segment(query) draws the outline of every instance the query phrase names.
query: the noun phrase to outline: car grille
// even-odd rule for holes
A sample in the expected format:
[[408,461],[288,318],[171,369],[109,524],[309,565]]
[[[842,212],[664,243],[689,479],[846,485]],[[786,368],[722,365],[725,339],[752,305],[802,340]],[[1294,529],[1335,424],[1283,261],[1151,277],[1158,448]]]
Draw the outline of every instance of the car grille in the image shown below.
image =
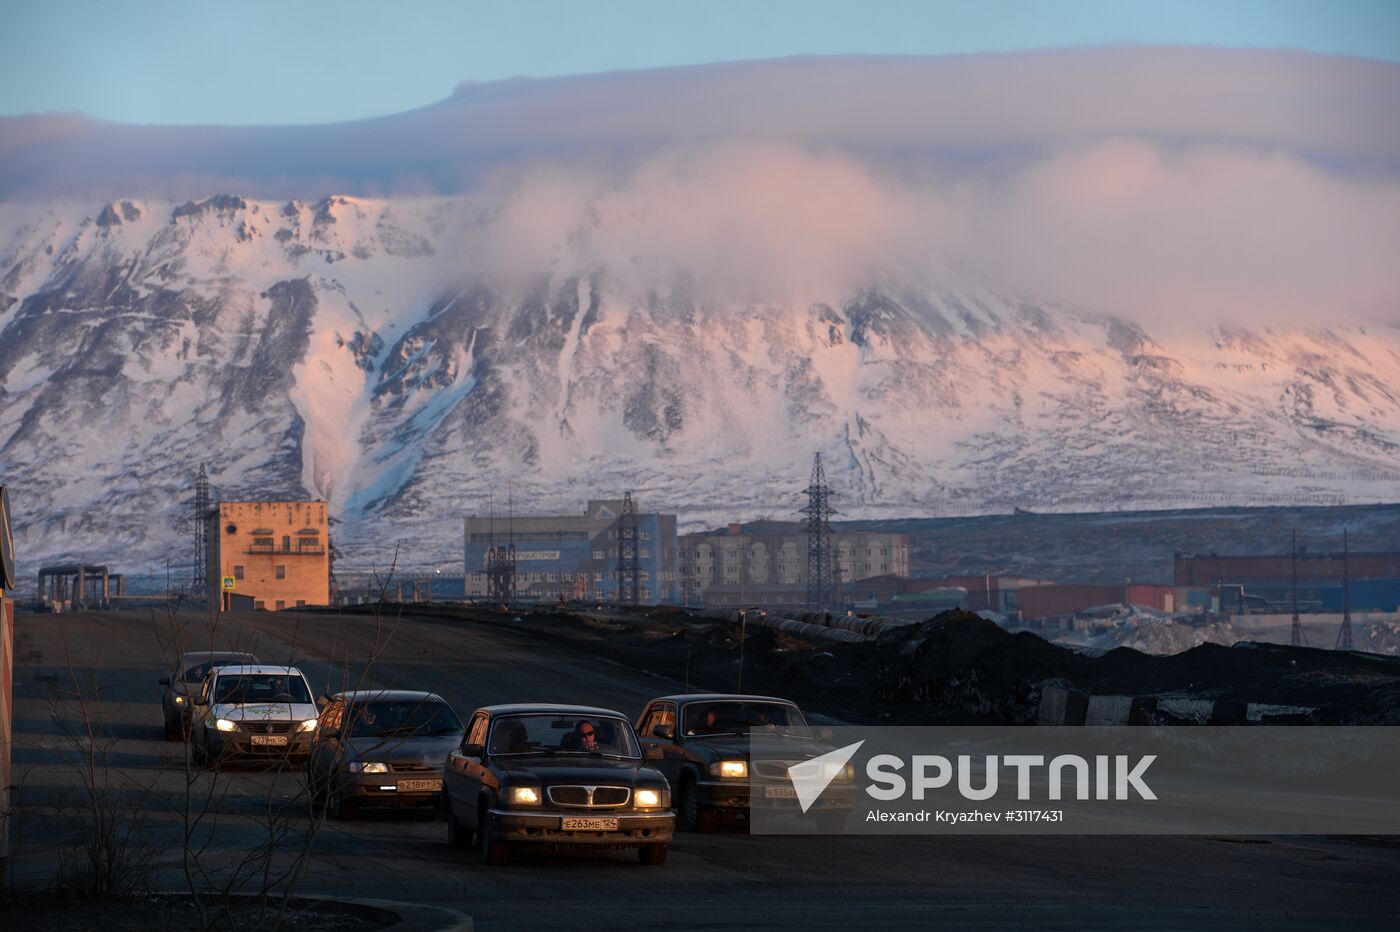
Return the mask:
[[442,768],[427,763],[419,762],[389,762],[389,768],[391,772],[414,773],[436,771]]
[[750,768],[753,775],[766,779],[786,779],[788,775],[788,767],[801,762],[799,761],[758,760],[760,761],[751,761]]
[[290,722],[277,722],[245,721],[240,723],[240,729],[246,733],[259,735],[274,734],[287,734],[292,732],[298,723]]
[[626,805],[632,795],[629,787],[609,786],[559,785],[549,787],[547,791],[548,798],[552,804],[565,808],[616,808]]

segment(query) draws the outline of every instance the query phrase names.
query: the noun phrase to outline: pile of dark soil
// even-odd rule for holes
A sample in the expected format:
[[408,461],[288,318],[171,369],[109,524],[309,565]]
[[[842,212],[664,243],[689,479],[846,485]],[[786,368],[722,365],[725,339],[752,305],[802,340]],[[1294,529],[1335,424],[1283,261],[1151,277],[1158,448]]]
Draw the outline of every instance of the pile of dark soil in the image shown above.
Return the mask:
[[811,642],[764,626],[748,625],[742,633],[742,674],[739,624],[697,618],[681,608],[608,609],[594,614],[540,608],[522,615],[483,609],[433,609],[430,613],[495,624],[551,638],[690,685],[691,689],[750,692],[788,697],[812,711],[853,722],[904,724],[1034,724],[1038,719],[1041,688],[1051,684],[1092,695],[1175,696],[1240,703],[1262,703],[1315,709],[1308,720],[1328,724],[1400,724],[1400,658],[1270,644],[1202,645],[1176,655],[1153,656],[1124,647],[1093,656],[1051,643],[1032,633],[1011,633],[973,614],[953,609],[920,624],[897,629],[869,642]]

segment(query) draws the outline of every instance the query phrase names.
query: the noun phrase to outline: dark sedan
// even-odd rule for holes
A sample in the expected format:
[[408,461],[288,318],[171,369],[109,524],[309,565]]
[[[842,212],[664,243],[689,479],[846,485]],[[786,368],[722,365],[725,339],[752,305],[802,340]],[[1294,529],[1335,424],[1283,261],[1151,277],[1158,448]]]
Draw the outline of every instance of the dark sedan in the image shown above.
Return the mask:
[[444,758],[461,743],[465,727],[442,697],[430,692],[403,690],[360,690],[332,695],[319,719],[307,763],[307,784],[314,803],[325,806],[333,818],[352,819],[361,806],[390,806],[439,805]]
[[663,775],[646,763],[631,724],[621,713],[593,707],[521,704],[485,707],[474,713],[461,746],[448,756],[445,772],[444,800],[450,841],[461,848],[476,844],[485,863],[503,864],[513,846],[544,844],[637,848],[641,863],[659,865],[665,861],[674,826],[669,789]]
[[171,675],[160,679],[159,684],[165,687],[162,696],[162,706],[165,736],[167,740],[176,740],[189,734],[191,706],[197,697],[208,674],[217,666],[229,664],[258,664],[257,658],[250,653],[226,651],[197,651],[182,654],[176,663]]
[[[637,722],[642,744],[675,791],[679,826],[688,831],[703,831],[711,827],[717,816],[748,816],[754,776],[762,776],[767,805],[798,811],[797,798],[791,787],[773,782],[785,777],[788,766],[822,755],[832,749],[820,743],[799,708],[788,700],[764,696],[717,694],[694,694],[659,697],[647,704]],[[821,831],[834,831],[844,825],[856,792],[848,775],[833,782],[805,817]],[[784,761],[750,761],[750,732],[758,729],[784,741]],[[751,773],[753,766],[765,767],[773,772]]]

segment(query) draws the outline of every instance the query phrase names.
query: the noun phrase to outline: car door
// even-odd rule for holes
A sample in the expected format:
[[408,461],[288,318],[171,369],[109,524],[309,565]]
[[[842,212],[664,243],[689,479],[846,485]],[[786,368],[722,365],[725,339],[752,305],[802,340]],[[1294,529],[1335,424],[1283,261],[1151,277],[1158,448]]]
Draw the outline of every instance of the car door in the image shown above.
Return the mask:
[[471,829],[475,828],[477,819],[476,802],[480,788],[479,775],[489,724],[489,715],[485,712],[478,711],[470,721],[460,746],[449,754],[444,769],[444,785],[453,813],[460,823]]
[[191,741],[203,743],[204,731],[204,723],[209,716],[212,700],[215,693],[217,678],[217,673],[211,673],[204,681],[198,690],[189,694],[191,723]]
[[[677,707],[675,703],[662,701],[652,703],[643,714],[639,731],[639,738],[644,748],[653,748],[661,752],[660,759],[647,761],[650,765],[661,771],[672,788],[677,785],[684,759],[684,751],[677,742],[675,732],[677,725]],[[661,726],[669,726],[672,734],[669,738],[656,733]]]
[[336,774],[342,757],[343,737],[340,732],[344,719],[345,703],[339,699],[335,699],[323,710],[319,718],[316,731],[313,735],[309,763],[310,769],[317,780],[326,781]]

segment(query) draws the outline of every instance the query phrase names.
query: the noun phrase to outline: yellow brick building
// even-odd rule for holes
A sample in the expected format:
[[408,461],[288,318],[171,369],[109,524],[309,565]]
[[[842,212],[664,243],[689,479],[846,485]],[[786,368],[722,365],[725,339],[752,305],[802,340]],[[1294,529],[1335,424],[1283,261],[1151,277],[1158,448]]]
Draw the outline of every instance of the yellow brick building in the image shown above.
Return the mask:
[[[210,604],[229,608],[244,607],[274,611],[301,606],[324,606],[330,603],[330,554],[327,503],[315,502],[223,502],[209,513],[207,534]],[[234,581],[231,592],[222,586],[225,579]]]

